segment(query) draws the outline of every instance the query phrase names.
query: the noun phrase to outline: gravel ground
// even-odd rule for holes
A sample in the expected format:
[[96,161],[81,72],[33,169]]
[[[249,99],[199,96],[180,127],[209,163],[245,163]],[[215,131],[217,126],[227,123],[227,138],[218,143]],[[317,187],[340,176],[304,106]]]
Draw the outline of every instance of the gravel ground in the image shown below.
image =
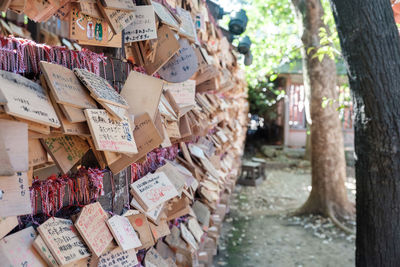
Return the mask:
[[[334,226],[329,220],[318,216],[294,217],[286,215],[290,212],[301,206],[309,195],[311,178],[310,171],[307,163],[299,161],[294,166],[275,170],[269,171],[267,180],[257,187],[249,187],[237,186],[232,197],[230,213],[226,216],[221,235],[218,254],[214,261],[214,266],[262,266],[285,267],[305,267],[354,266],[354,259],[355,247],[353,235],[347,235]],[[354,201],[354,177],[350,170],[346,185],[349,190],[349,196]],[[354,221],[349,223],[354,225]]]

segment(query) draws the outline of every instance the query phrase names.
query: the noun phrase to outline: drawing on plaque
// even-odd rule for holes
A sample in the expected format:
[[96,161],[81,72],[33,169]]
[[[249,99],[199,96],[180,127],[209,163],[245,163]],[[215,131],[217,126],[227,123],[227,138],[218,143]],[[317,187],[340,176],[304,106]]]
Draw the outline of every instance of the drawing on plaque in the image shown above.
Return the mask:
[[92,94],[95,99],[101,101],[126,108],[129,108],[129,106],[125,99],[109,84],[107,80],[95,74],[84,69],[79,69],[75,68],[73,71],[80,80],[88,89]]
[[185,81],[189,79],[197,70],[198,66],[198,60],[196,54],[194,50],[189,43],[187,39],[183,38],[179,39],[180,48],[177,54],[176,54],[164,65],[160,68],[158,72],[163,79],[167,81],[176,83]]

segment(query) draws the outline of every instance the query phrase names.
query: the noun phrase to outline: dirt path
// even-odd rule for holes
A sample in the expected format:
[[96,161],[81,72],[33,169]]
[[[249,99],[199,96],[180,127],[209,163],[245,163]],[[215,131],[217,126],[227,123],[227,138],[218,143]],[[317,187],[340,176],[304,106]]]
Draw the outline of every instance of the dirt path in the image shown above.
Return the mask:
[[[330,221],[318,216],[300,217],[290,217],[285,214],[300,206],[307,198],[310,188],[310,173],[309,168],[295,168],[288,169],[270,171],[267,181],[256,187],[245,187],[237,186],[232,197],[230,214],[226,216],[220,241],[219,253],[215,258],[215,266],[262,266],[285,267],[337,267],[354,266],[354,236],[348,236],[335,227]],[[352,189],[354,180],[350,177],[348,187]],[[353,198],[353,193],[349,189],[349,194]]]

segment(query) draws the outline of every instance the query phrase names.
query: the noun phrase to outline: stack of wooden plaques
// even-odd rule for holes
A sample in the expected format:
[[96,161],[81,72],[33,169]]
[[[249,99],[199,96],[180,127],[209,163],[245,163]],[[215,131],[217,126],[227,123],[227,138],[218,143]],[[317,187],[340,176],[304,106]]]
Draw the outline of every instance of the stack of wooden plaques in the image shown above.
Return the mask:
[[[237,64],[236,54],[211,17],[205,2],[196,0],[179,1],[85,0],[26,0],[22,1],[5,1],[1,6],[1,10],[13,9],[38,22],[54,19],[68,24],[70,39],[89,49],[107,53],[113,49],[121,68],[114,68],[113,61],[95,74],[76,63],[72,69],[54,63],[56,55],[29,59],[31,63],[37,59],[41,75],[22,75],[0,70],[0,262],[5,265],[44,266],[179,266],[212,266],[222,225],[240,169],[247,124],[248,104],[244,73]],[[94,189],[94,179],[84,183],[79,178],[81,167],[96,168],[98,173],[104,174],[104,179],[96,180],[96,197],[88,198],[87,193]],[[66,206],[53,217],[40,213],[48,204]],[[63,198],[85,198],[84,204],[72,210],[68,201],[63,204]],[[31,219],[31,213],[40,224],[36,230],[23,224]],[[115,87],[115,75],[127,73],[121,87]],[[79,53],[64,49],[74,62]],[[180,152],[168,158],[165,151],[172,148]],[[8,22],[1,24],[3,32],[11,32]],[[18,230],[18,216],[24,216]],[[48,202],[50,198],[57,199],[57,203]],[[79,60],[86,61],[82,53]]]

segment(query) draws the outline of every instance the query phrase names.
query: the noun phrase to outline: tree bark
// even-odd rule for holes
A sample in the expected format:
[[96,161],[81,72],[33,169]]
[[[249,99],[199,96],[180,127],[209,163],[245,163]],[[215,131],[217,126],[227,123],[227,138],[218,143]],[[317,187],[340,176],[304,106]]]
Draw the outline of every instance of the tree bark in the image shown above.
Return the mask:
[[[302,28],[303,56],[303,74],[306,85],[309,84],[311,95],[310,99],[311,129],[311,154],[312,176],[312,189],[308,199],[304,205],[298,210],[297,214],[306,214],[308,213],[319,214],[329,217],[336,223],[338,223],[337,218],[342,219],[350,217],[354,214],[354,205],[349,202],[345,185],[346,173],[346,166],[344,152],[344,147],[342,129],[337,110],[337,101],[322,108],[323,97],[332,100],[338,100],[338,92],[336,88],[336,69],[335,62],[326,54],[321,62],[317,57],[313,57],[320,45],[320,41],[319,32],[321,27],[326,27],[322,19],[324,12],[320,0],[292,0],[296,10],[297,16]],[[308,54],[309,48],[314,48]]]
[[353,96],[355,119],[356,182],[357,190],[356,197],[357,219],[356,256],[356,265],[364,267],[373,266],[399,266],[400,262],[400,162],[400,39],[389,0],[332,0],[331,4],[333,9],[343,53],[349,67],[348,74]]

